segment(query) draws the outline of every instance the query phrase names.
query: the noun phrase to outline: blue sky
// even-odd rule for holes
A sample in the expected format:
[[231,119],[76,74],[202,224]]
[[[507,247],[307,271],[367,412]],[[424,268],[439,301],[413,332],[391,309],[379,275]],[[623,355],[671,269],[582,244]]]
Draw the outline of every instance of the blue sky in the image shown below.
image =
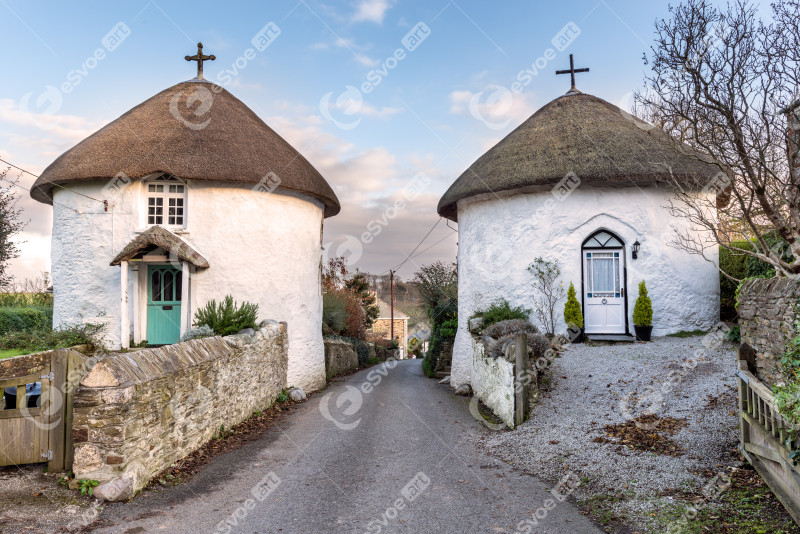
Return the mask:
[[[136,1],[118,2],[39,2],[0,0],[0,44],[5,72],[0,90],[0,157],[38,174],[57,156],[106,123],[165,88],[194,76],[195,66],[184,61],[200,40],[217,61],[205,63],[205,77],[224,85],[300,151],[325,175],[342,202],[342,214],[326,221],[324,242],[330,254],[348,255],[354,268],[378,273],[402,262],[439,218],[435,208],[441,194],[479,156],[540,107],[569,90],[569,76],[555,76],[554,70],[568,68],[570,52],[575,55],[576,67],[591,67],[591,73],[578,75],[577,87],[627,109],[646,69],[641,58],[654,39],[654,20],[667,15],[667,2],[621,0],[529,1],[428,0],[424,1],[360,0],[337,2],[274,0],[267,2]],[[13,262],[12,272],[21,278],[49,268],[50,208],[34,202],[23,192],[20,203],[30,224],[22,237],[23,256]],[[419,266],[439,259],[455,261],[457,234],[442,220],[398,275],[409,278]],[[24,174],[20,182],[28,186],[34,179]]]

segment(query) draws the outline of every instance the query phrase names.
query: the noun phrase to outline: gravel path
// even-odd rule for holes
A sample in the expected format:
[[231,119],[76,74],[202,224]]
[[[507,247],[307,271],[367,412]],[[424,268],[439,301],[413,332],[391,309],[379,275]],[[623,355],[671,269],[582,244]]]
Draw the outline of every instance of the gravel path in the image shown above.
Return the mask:
[[[575,496],[589,506],[602,503],[612,515],[626,518],[617,531],[663,532],[665,527],[650,515],[669,509],[673,500],[657,495],[667,490],[694,491],[711,480],[702,474],[720,473],[738,461],[732,453],[738,441],[738,420],[736,416],[735,348],[729,342],[710,343],[711,338],[702,336],[687,338],[658,338],[647,344],[600,346],[572,345],[552,365],[553,379],[550,391],[544,393],[530,420],[516,430],[488,434],[482,441],[482,447],[506,461],[546,480],[556,480],[572,470],[585,480]],[[593,442],[594,438],[605,437],[604,425],[623,423],[644,413],[654,413],[660,416],[686,420],[687,425],[670,438],[686,451],[680,456],[658,455],[610,443]]]

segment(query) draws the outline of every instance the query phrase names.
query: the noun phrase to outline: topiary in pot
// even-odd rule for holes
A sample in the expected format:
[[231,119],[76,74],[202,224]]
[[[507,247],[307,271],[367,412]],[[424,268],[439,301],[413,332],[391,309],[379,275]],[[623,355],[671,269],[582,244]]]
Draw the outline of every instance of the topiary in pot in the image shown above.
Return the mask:
[[583,341],[584,333],[584,321],[580,304],[576,296],[576,291],[572,282],[570,285],[567,294],[567,300],[564,307],[564,318],[568,329],[572,329],[576,327],[580,329],[580,334],[577,335],[573,341],[574,342],[578,343]]
[[650,341],[652,330],[652,323],[653,313],[651,300],[648,295],[644,279],[639,284],[639,295],[634,306],[633,317],[634,327],[637,339],[641,341]]

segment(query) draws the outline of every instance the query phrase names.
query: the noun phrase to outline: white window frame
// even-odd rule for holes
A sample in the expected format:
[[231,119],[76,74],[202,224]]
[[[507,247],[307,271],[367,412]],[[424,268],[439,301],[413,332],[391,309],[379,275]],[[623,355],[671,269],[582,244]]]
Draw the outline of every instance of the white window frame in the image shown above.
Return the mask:
[[[144,181],[144,226],[148,228],[157,225],[172,229],[183,229],[187,228],[188,206],[188,183],[169,174],[162,174]],[[176,210],[173,216],[177,219],[170,224],[170,207]],[[151,214],[151,208],[161,208],[161,214]],[[161,217],[160,223],[157,217]],[[170,202],[175,205],[170,206]],[[177,213],[182,210],[182,214]],[[175,222],[180,218],[180,222]],[[154,205],[150,202],[158,204]]]

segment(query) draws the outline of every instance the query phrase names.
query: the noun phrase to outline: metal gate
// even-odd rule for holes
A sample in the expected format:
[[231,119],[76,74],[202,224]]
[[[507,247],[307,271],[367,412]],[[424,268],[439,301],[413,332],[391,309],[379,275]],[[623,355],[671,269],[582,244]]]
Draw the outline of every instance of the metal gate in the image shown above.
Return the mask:
[[48,462],[49,471],[59,471],[71,466],[72,460],[71,426],[73,393],[79,381],[85,373],[85,357],[69,348],[0,360],[0,424],[0,466]]

